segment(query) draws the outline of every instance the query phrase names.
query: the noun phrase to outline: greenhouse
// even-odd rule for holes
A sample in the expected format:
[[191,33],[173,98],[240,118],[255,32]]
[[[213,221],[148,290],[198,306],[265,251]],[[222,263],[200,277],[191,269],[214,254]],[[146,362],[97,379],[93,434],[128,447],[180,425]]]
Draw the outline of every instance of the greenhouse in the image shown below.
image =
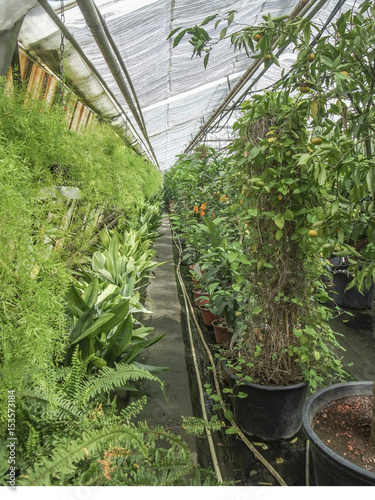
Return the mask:
[[[294,486],[293,495],[314,495],[314,487],[375,486],[375,3],[371,0],[220,0],[213,2],[198,0],[0,0],[0,477],[1,493],[84,499],[98,497],[106,486],[110,495],[142,495],[143,487],[184,487],[143,492],[169,495],[209,492],[223,496],[280,495],[272,486]],[[371,496],[372,490],[364,487],[360,494]],[[216,488],[191,490],[189,486]]]

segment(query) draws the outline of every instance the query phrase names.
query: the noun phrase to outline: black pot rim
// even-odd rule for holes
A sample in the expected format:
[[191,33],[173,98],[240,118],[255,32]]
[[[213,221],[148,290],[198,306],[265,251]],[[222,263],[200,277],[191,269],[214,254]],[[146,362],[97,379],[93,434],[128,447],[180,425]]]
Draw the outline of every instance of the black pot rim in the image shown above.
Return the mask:
[[[336,453],[323,442],[318,436],[313,429],[309,417],[309,410],[311,405],[324,394],[344,387],[353,387],[363,385],[370,387],[372,387],[373,383],[372,381],[356,381],[352,382],[346,382],[334,384],[319,390],[312,394],[305,402],[302,409],[302,423],[305,433],[310,441],[311,441],[327,455],[331,457],[341,465],[367,477],[373,480],[375,479],[375,473],[358,466]],[[328,402],[324,402],[321,407],[318,407],[312,418],[314,418],[317,411],[325,406]],[[351,394],[336,397],[335,399],[339,399],[341,397],[349,397]]]
[[250,382],[244,381],[231,372],[229,370],[225,361],[223,363],[223,367],[227,374],[231,377],[237,381],[239,381],[245,385],[258,389],[266,390],[271,391],[286,391],[294,389],[301,388],[307,385],[307,381],[296,382],[296,383],[284,386],[274,386],[258,384],[254,382]]

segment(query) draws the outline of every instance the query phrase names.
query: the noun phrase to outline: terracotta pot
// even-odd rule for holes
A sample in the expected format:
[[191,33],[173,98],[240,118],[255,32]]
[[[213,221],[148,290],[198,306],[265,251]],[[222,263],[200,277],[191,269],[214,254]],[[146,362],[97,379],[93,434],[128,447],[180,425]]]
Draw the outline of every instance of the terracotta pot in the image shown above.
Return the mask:
[[224,321],[216,320],[214,320],[212,324],[214,331],[216,342],[216,343],[221,345],[227,343],[230,339],[232,335],[233,334],[228,331],[228,327]]
[[203,323],[206,326],[212,326],[213,321],[216,319],[218,319],[218,317],[213,314],[209,309],[203,306],[199,306],[200,312],[201,310]]
[[208,304],[210,303],[209,299],[209,295],[208,293],[198,289],[193,289],[194,302],[197,307],[198,307],[204,304]]

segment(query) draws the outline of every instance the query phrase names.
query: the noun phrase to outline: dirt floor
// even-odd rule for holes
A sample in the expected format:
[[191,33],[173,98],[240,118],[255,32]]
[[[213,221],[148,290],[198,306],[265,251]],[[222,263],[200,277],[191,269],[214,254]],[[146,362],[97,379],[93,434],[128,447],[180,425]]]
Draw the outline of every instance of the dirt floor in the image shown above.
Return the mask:
[[[141,385],[141,393],[147,394],[149,403],[138,418],[147,421],[149,425],[161,425],[182,435],[189,445],[196,460],[204,467],[211,467],[213,462],[206,437],[196,438],[187,435],[181,426],[182,416],[203,416],[199,401],[198,385],[189,337],[187,318],[182,292],[175,274],[175,262],[177,251],[173,244],[168,217],[165,216],[161,227],[162,235],[156,242],[157,260],[168,263],[155,269],[155,277],[148,288],[146,306],[153,314],[144,318],[147,325],[154,327],[154,335],[166,334],[161,341],[145,351],[140,361],[147,364],[170,367],[169,371],[160,373],[159,377],[165,382],[166,400],[157,384],[148,382]],[[342,353],[344,363],[356,380],[375,380],[375,315],[373,307],[370,311],[346,311],[332,322],[333,329],[341,334],[339,341],[345,349]],[[229,435],[224,430],[214,432],[213,436],[218,463],[224,480],[242,486],[279,485],[280,483],[253,454],[237,435]],[[291,441],[268,444],[253,441],[253,445],[272,466],[287,484],[297,486],[314,485],[314,478],[310,462],[306,456],[306,443],[301,431]],[[199,376],[203,384],[212,384],[212,373],[206,352],[193,325],[194,349],[196,353],[196,361],[199,367]],[[198,319],[205,339],[214,354],[215,342],[212,329],[205,327],[198,315]],[[212,401],[205,392],[205,406],[209,419],[212,415]],[[182,265],[181,274],[187,278],[188,268]],[[188,279],[185,279],[190,296],[192,288]]]

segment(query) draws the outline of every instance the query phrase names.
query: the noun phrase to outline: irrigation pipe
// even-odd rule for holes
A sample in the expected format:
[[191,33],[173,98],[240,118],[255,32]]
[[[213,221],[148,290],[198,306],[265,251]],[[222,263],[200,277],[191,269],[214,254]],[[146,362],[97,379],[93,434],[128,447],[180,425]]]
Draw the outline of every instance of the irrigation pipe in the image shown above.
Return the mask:
[[[182,250],[175,237],[173,230],[171,230],[173,240],[179,251],[179,259],[176,268],[176,273],[183,293],[187,318],[190,344],[199,391],[201,408],[204,419],[208,421],[202,384],[198,366],[196,352],[193,339],[190,320],[190,316],[192,316],[196,327],[211,364],[216,392],[220,399],[219,403],[223,410],[227,410],[221,392],[217,371],[210,349],[205,340],[189,296],[188,294],[180,272]],[[253,454],[265,467],[273,476],[277,480],[281,486],[287,486],[284,480],[267,460],[259,452],[249,440],[234,421],[230,420],[231,425],[236,429],[238,435]],[[222,482],[222,477],[212,437],[210,430],[206,428],[210,451],[214,466],[219,482]]]
[[[208,417],[205,404],[204,393],[202,385],[202,381],[199,375],[199,369],[197,359],[196,351],[194,345],[189,315],[189,311],[187,309],[187,320],[189,335],[190,344],[196,376],[198,386],[200,403],[203,417],[208,422]],[[205,428],[207,437],[212,460],[216,475],[219,483],[223,483],[223,479],[217,457],[215,448],[212,437],[211,431],[207,427]],[[186,290],[181,276],[180,269],[181,258],[177,265],[177,274],[184,296],[185,304],[186,306]]]

